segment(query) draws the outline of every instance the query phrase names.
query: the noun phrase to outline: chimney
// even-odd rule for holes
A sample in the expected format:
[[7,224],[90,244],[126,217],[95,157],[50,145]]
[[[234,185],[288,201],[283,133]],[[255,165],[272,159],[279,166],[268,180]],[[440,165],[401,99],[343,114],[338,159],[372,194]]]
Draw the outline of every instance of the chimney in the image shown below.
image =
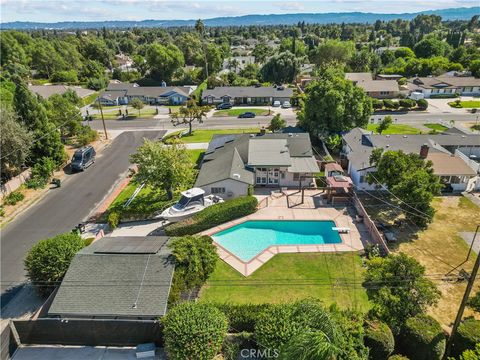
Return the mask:
[[267,134],[266,133],[266,131],[265,127],[262,127],[260,130],[260,134],[263,135]]
[[422,159],[426,159],[428,155],[429,151],[429,146],[427,144],[423,144],[420,149],[420,154],[419,154]]

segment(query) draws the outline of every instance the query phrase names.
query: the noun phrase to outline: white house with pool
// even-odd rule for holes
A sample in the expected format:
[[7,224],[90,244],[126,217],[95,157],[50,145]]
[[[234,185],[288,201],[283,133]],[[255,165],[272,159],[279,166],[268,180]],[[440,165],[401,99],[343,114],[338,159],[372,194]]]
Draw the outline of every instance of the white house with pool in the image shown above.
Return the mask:
[[213,137],[206,152],[196,181],[195,186],[203,189],[208,194],[214,194],[226,199],[244,195],[247,195],[249,186],[274,188],[307,186],[314,185],[314,177],[320,170],[313,153],[309,134],[304,132],[266,133],[264,131],[257,134],[245,134],[217,135]]

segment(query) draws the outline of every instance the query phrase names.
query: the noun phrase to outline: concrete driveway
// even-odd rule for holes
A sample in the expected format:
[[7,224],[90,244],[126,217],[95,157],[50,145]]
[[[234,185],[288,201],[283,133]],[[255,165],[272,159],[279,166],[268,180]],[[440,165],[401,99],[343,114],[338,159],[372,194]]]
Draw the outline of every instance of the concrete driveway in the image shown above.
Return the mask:
[[[454,108],[447,104],[458,99],[456,98],[451,98],[449,99],[427,99],[429,106],[427,112],[431,114],[466,114],[470,113],[469,109],[461,108]],[[461,100],[461,101],[478,100],[478,98],[464,96],[464,97],[457,98]]]

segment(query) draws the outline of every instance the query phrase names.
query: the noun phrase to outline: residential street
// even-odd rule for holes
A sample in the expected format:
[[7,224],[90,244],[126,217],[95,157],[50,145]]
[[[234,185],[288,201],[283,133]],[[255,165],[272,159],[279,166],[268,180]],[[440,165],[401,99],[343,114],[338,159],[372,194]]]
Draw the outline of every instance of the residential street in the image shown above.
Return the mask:
[[72,229],[76,225],[88,217],[91,212],[109,192],[120,177],[128,168],[130,164],[128,158],[142,142],[142,138],[159,138],[164,135],[165,131],[140,131],[136,132],[126,132],[118,136],[97,158],[95,163],[84,172],[68,175],[59,189],[53,189],[42,199],[20,215],[2,229],[1,244],[1,273],[2,307],[7,303],[15,291],[6,291],[11,288],[19,287],[25,279],[23,263],[26,252],[38,241]]

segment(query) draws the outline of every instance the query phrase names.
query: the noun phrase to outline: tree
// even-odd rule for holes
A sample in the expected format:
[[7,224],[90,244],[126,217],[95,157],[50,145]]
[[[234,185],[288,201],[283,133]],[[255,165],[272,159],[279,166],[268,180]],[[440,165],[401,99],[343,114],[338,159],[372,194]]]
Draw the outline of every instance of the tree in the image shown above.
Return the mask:
[[311,58],[312,62],[321,67],[327,66],[333,64],[346,64],[351,58],[353,56],[355,47],[353,42],[348,41],[328,40],[318,46],[311,54]]
[[70,233],[64,233],[48,239],[42,240],[32,247],[28,253],[25,260],[25,268],[29,279],[34,284],[41,295],[49,295],[60,282],[63,278],[75,254],[85,246],[85,242],[78,234]]
[[144,102],[138,98],[135,98],[130,101],[130,105],[135,109],[138,110],[138,113],[140,117],[140,112],[141,110],[144,106]]
[[173,198],[174,191],[186,189],[191,185],[194,175],[194,166],[186,149],[183,145],[177,143],[167,146],[159,142],[153,141],[146,139],[143,145],[138,148],[137,153],[130,156],[130,161],[138,165],[137,181],[141,183],[144,182],[153,189],[164,190],[167,194],[169,201]]
[[210,360],[214,358],[220,350],[228,328],[228,322],[226,316],[218,309],[212,305],[203,303],[185,302],[172,308],[162,320],[165,345],[165,349],[169,359],[176,360],[194,359],[197,360]]
[[46,103],[47,107],[47,112],[49,120],[55,124],[59,129],[62,137],[74,136],[80,131],[81,127],[82,116],[78,107],[72,99],[69,94],[66,93],[61,95],[57,94],[51,95]]
[[431,204],[434,196],[439,194],[441,189],[439,177],[433,174],[432,163],[421,158],[418,154],[414,153],[407,154],[402,151],[386,151],[382,153],[382,148],[373,150],[370,160],[371,165],[376,167],[376,171],[368,175],[368,182],[375,183],[379,186],[385,186],[396,198],[400,202],[399,206],[404,212],[407,221],[410,221],[420,227],[424,227],[432,221],[435,212]]
[[480,313],[480,291],[477,291],[477,292],[474,296],[470,298],[468,302],[468,306],[474,311]]
[[273,82],[278,84],[289,83],[293,81],[299,69],[299,64],[298,60],[295,55],[288,51],[272,56],[265,64],[261,69],[260,73],[263,81]]
[[259,63],[264,63],[268,57],[272,55],[272,49],[264,43],[260,43],[255,46],[255,47],[252,52],[252,54],[255,58],[255,61]]
[[48,121],[47,117],[47,113],[45,107],[38,100],[36,96],[28,89],[27,85],[21,82],[16,85],[14,100],[14,106],[19,118],[28,129],[32,131],[44,124]]
[[381,134],[389,128],[393,121],[392,117],[388,115],[381,120],[376,129],[379,134]]
[[477,78],[480,78],[480,60],[477,59],[470,62],[470,69],[472,73],[473,76]]
[[4,107],[0,107],[0,130],[1,138],[0,136],[1,172],[2,179],[8,179],[19,171],[20,168],[25,162],[30,153],[32,138],[32,134],[23,126],[17,121],[15,113],[11,109]]
[[328,149],[335,153],[337,153],[340,149],[342,145],[342,138],[340,135],[336,134],[332,134],[327,137],[326,138],[324,141]]
[[333,67],[328,67],[321,75],[317,81],[311,83],[307,88],[304,108],[299,115],[299,122],[302,127],[307,130],[314,136],[348,130],[354,127],[366,127],[373,111],[371,98],[367,96],[361,88],[356,86],[350,81],[344,78],[344,74]]
[[421,265],[414,258],[410,257],[403,253],[396,255],[390,255],[384,258],[379,257],[375,257],[367,261],[367,268],[364,285],[366,287],[368,296],[373,305],[371,311],[372,315],[390,325],[393,331],[398,334],[401,327],[405,322],[409,318],[425,312],[428,307],[436,304],[440,296],[440,293],[433,282],[425,277],[425,268]]
[[169,44],[165,46],[158,43],[154,43],[147,48],[146,54],[145,58],[152,78],[159,81],[171,81],[172,77],[176,70],[183,66],[185,62],[184,59],[183,54],[175,44]]
[[209,111],[209,106],[198,106],[194,100],[190,100],[185,107],[181,107],[176,111],[170,114],[171,120],[174,125],[188,124],[189,128],[188,136],[192,134],[192,125],[194,121],[198,121],[199,123],[203,123],[203,119]]
[[282,119],[280,114],[276,114],[271,120],[270,124],[268,128],[270,131],[275,132],[280,130],[286,127],[286,121],[283,119]]
[[414,51],[417,57],[422,58],[429,58],[437,56],[445,56],[451,47],[446,43],[433,37],[428,37],[415,44]]

